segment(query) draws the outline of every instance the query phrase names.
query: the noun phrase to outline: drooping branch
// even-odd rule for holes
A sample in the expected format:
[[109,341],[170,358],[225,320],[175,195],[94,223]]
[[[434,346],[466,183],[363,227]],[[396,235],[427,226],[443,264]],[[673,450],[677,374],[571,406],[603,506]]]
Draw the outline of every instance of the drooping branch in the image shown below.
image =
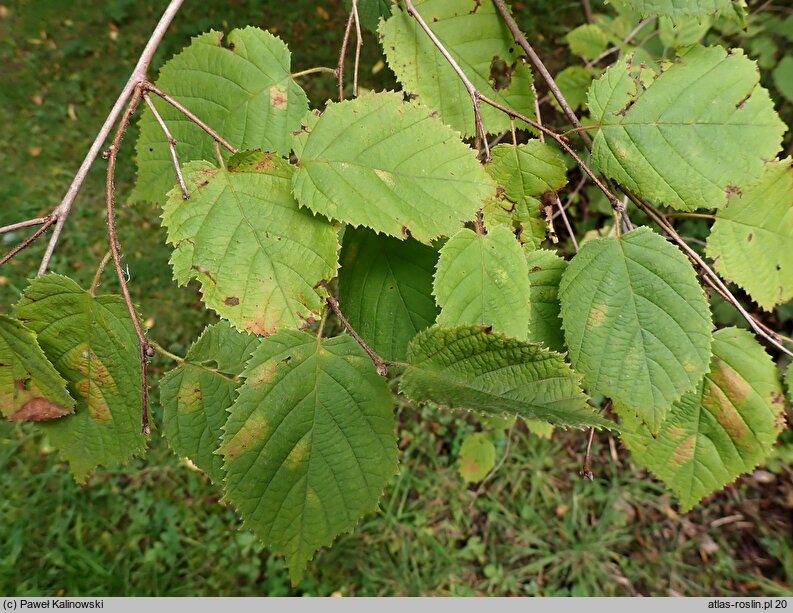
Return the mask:
[[141,411],[141,429],[144,434],[150,434],[148,415],[147,359],[149,347],[128,289],[127,282],[121,263],[121,250],[117,235],[115,223],[114,196],[115,187],[114,182],[117,157],[123,135],[144,93],[143,84],[139,83],[134,89],[126,110],[118,125],[115,136],[110,146],[102,155],[108,159],[106,190],[106,208],[109,245],[115,269],[121,288],[122,294],[132,321],[138,341],[139,349],[139,358],[141,369],[141,388],[142,392]]
[[374,364],[380,376],[387,376],[387,363],[374,352],[352,326],[342,312],[336,299],[329,295],[326,299],[327,304],[339,320],[350,334],[368,355]]
[[411,0],[404,0],[408,14],[414,18],[450,65],[463,83],[471,98],[475,117],[475,147],[478,151],[480,146],[484,146],[485,152],[485,160],[490,161],[490,152],[487,140],[487,133],[482,120],[481,111],[480,99],[484,99],[479,91],[473,84],[454,58],[437,37],[416,9]]
[[51,219],[51,215],[48,216],[30,219],[1,227],[0,230],[0,234],[16,231],[16,230],[36,225],[40,225],[46,223]]
[[45,274],[61,233],[76,198],[91,167],[130,97],[137,86],[146,79],[146,74],[155,52],[172,21],[182,4],[184,0],[171,0],[152,34],[128,80],[101,128],[60,204],[54,209],[51,215],[55,218],[55,226],[38,271],[38,275]]

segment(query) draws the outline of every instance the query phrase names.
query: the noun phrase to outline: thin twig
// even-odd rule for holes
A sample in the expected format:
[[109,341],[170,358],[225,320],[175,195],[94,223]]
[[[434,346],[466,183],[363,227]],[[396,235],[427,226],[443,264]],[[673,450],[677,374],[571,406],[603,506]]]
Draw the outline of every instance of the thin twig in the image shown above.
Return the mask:
[[183,199],[188,199],[189,195],[175,149],[176,141],[173,137],[164,121],[151,100],[148,94],[143,93],[143,98],[162,130],[166,138],[176,173],[178,183],[182,192]]
[[112,256],[112,252],[108,251],[100,262],[100,263],[95,274],[91,285],[89,289],[89,295],[94,296],[100,280],[102,274],[107,264]]
[[15,247],[0,260],[0,265],[3,265],[21,251],[28,247],[30,245],[49,228],[52,224],[56,222],[56,217],[51,216],[48,220],[30,236]]
[[[533,81],[530,86],[534,99],[534,105],[536,120],[538,124],[543,124],[541,113],[540,104],[535,86]],[[543,143],[545,142],[545,137],[544,133],[540,132],[539,137],[540,142]],[[512,124],[514,129],[514,119],[512,119]]]
[[203,130],[217,142],[233,154],[237,153],[237,149],[230,144],[221,136],[193,113],[173,98],[150,82],[142,82],[142,90],[146,92],[152,92],[169,104],[184,115]]
[[582,0],[582,3],[586,20],[589,24],[593,22],[593,15],[590,0]]
[[444,46],[427,24],[420,14],[416,9],[411,0],[404,0],[408,14],[416,20],[447,61],[463,83],[471,98],[474,111],[475,125],[475,147],[478,151],[483,145],[485,150],[485,161],[491,160],[489,146],[487,140],[487,133],[482,120],[481,113],[480,98],[484,98],[470,80],[450,53]]
[[8,225],[0,228],[0,234],[11,232],[20,229],[36,225],[40,225],[45,223],[51,219],[51,215],[48,216],[37,218],[27,220]]
[[[154,341],[149,341],[149,346],[157,352],[166,357],[180,364],[185,363],[185,358],[177,355],[165,349],[158,343]],[[197,365],[198,367],[203,366],[201,365]]]
[[588,441],[585,454],[581,472],[580,473],[583,478],[592,481],[594,480],[594,475],[591,469],[591,450],[595,433],[595,427],[589,427]]
[[666,232],[675,243],[684,251],[691,261],[707,275],[706,281],[715,287],[724,298],[737,309],[757,335],[765,339],[779,350],[793,358],[793,352],[784,346],[776,333],[767,329],[750,314],[730,291],[714,270],[704,261],[700,255],[683,240],[661,212],[645,202],[628,190],[624,190],[629,198]]
[[300,77],[317,73],[326,73],[336,75],[336,70],[332,68],[321,66],[307,69],[293,73],[289,76],[293,79]]
[[351,11],[348,18],[343,38],[336,70],[336,75],[338,82],[338,95],[339,101],[344,101],[343,86],[343,80],[344,64],[346,56],[347,47],[354,19],[353,11]]
[[714,220],[716,219],[716,216],[711,214],[705,214],[685,212],[679,212],[677,213],[669,213],[665,214],[665,218],[696,218]]
[[353,87],[353,96],[358,97],[358,81],[360,58],[360,54],[363,44],[363,39],[360,24],[357,4],[359,0],[352,0],[352,12],[354,19],[356,34],[356,47],[354,64]]
[[148,416],[147,359],[149,346],[130,295],[125,275],[121,263],[120,247],[117,236],[115,223],[114,200],[115,187],[114,182],[116,161],[122,138],[127,127],[144,93],[142,82],[134,90],[127,108],[119,124],[114,138],[110,146],[104,154],[108,161],[106,188],[106,207],[109,245],[116,272],[121,288],[124,299],[138,339],[139,351],[139,358],[141,369],[141,429],[144,434],[150,434]]
[[377,373],[381,376],[387,376],[387,365],[368,345],[355,330],[340,310],[338,303],[331,295],[325,299],[328,305],[350,334],[358,343],[370,358],[376,367]]
[[531,119],[497,102],[478,92],[477,93],[478,98],[490,105],[515,118],[525,122],[554,139],[578,164],[596,185],[606,196],[612,205],[613,208],[621,213],[624,212],[624,205],[608,188],[586,164],[569,144],[566,138]]
[[[513,35],[514,39],[523,49],[535,69],[541,76],[571,123],[576,127],[581,127],[581,123],[542,61],[524,36],[503,0],[493,0],[502,17]],[[591,140],[585,132],[582,136],[587,146],[591,146]]]
[[96,137],[72,182],[60,204],[54,209],[52,214],[57,220],[55,227],[42,260],[38,271],[38,275],[45,274],[64,225],[70,213],[74,201],[82,186],[89,171],[124,107],[137,85],[146,79],[146,74],[155,52],[184,0],[171,0],[146,45],[133,71]]
[[[580,191],[585,185],[587,180],[587,176],[583,175],[576,186],[567,196],[566,202],[562,208],[566,211],[571,205],[574,198]],[[561,215],[561,211],[556,210],[553,215],[553,219]]]
[[[554,193],[553,199],[557,209],[557,213],[561,216],[566,229],[571,239],[576,254],[579,250],[579,245],[578,243],[565,209],[560,200],[558,193]],[[551,219],[555,218],[551,215]]]

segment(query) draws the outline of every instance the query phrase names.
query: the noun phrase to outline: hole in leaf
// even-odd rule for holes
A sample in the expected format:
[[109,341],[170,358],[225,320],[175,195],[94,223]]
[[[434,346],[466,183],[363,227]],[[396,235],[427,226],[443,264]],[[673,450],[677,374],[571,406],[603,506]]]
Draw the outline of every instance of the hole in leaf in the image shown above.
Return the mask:
[[489,75],[489,79],[493,88],[497,91],[508,88],[511,83],[511,76],[514,66],[509,64],[504,60],[496,56],[493,59],[490,66]]

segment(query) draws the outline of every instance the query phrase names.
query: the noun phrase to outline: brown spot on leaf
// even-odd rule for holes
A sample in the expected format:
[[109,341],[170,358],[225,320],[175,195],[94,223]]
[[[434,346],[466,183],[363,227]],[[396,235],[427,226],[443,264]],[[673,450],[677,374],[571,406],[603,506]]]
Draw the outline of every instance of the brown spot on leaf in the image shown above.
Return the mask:
[[256,164],[255,168],[259,171],[268,170],[272,169],[274,165],[273,162],[274,154],[270,152],[264,152],[261,157],[261,158]]
[[59,418],[71,413],[73,411],[42,397],[36,397],[27,401],[23,406],[10,416],[9,420],[45,421]]
[[747,236],[747,242],[751,242],[753,238],[753,233],[750,232]]
[[270,87],[270,102],[273,107],[280,109],[286,109],[288,102],[288,95],[287,91],[276,86]]
[[675,466],[682,466],[693,460],[696,443],[696,436],[692,434],[677,446],[674,451],[670,460]]
[[265,323],[257,320],[250,323],[246,325],[245,330],[253,334],[264,336],[268,336],[274,332],[275,332],[275,327],[267,327]]
[[737,373],[717,358],[713,358],[715,365],[708,377],[709,380],[703,395],[703,404],[708,407],[716,420],[734,441],[743,441],[749,437],[750,432],[746,424],[736,407],[741,406],[747,399],[752,391],[749,384]]
[[539,266],[533,266],[530,272],[531,272],[535,273],[540,271],[543,269]]
[[268,430],[266,418],[259,413],[253,413],[234,436],[223,444],[220,450],[227,460],[232,460],[238,457],[243,453],[252,445],[263,441]]
[[83,379],[76,383],[77,390],[86,400],[89,413],[92,418],[101,421],[108,421],[112,419],[110,409],[99,386],[88,379]]
[[182,413],[190,413],[202,408],[203,395],[200,386],[193,384],[187,384],[180,387],[178,395],[178,407]]
[[752,91],[751,91],[745,95],[735,106],[736,109],[741,109],[749,99],[752,95]]
[[725,190],[725,194],[728,200],[732,195],[742,196],[742,191],[740,187],[733,184],[728,184]]
[[228,306],[237,306],[240,304],[240,300],[238,297],[234,296],[229,296],[224,299],[224,304]]

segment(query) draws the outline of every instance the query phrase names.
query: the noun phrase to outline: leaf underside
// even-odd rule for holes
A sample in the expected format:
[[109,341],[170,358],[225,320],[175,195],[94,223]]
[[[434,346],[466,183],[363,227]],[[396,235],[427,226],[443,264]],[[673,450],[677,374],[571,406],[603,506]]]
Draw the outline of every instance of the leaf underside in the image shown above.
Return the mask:
[[528,331],[528,341],[541,342],[554,351],[565,352],[564,336],[560,314],[560,305],[558,295],[560,282],[563,274],[567,267],[567,261],[562,258],[552,251],[546,250],[527,250],[525,254],[530,285],[530,313]]
[[[290,78],[290,51],[280,39],[268,32],[252,26],[232,31],[227,38],[226,46],[221,45],[223,33],[211,31],[194,38],[191,44],[162,67],[156,85],[187,108],[233,146],[239,149],[262,149],[288,155],[291,149],[292,132],[297,129],[308,107],[308,100],[302,89]],[[136,145],[138,170],[136,185],[130,200],[164,203],[167,193],[176,182],[175,170],[164,133],[149,109],[145,108],[140,124],[140,135]],[[176,150],[181,163],[216,158],[213,138],[171,106],[152,94],[151,98],[176,142]]]
[[298,202],[316,213],[356,226],[364,226],[400,239],[409,233],[420,242],[428,243],[441,235],[450,236],[466,221],[471,220],[485,199],[494,195],[495,186],[476,159],[474,151],[460,140],[458,135],[426,108],[413,103],[402,102],[402,94],[390,92],[365,94],[353,100],[330,104],[319,119],[296,136],[295,150],[299,152],[298,170],[294,173],[293,188]]
[[138,356],[137,338],[124,299],[115,295],[91,296],[70,279],[56,274],[50,274],[36,278],[26,289],[16,308],[16,314],[32,330],[36,332],[41,348],[67,383],[68,389],[77,404],[75,414],[41,424],[51,443],[69,463],[77,483],[84,483],[89,472],[98,466],[122,463],[145,449],[146,440],[141,431],[141,368]]
[[603,394],[637,412],[654,433],[658,430],[673,402],[695,387],[707,369],[710,355],[711,321],[707,302],[691,265],[680,251],[648,228],[641,227],[618,238],[594,239],[585,243],[564,272],[559,289],[561,313],[570,360],[575,369],[584,374],[584,381],[590,392]]
[[343,336],[318,340],[315,335],[285,329],[261,342],[243,373],[244,380],[225,426],[221,451],[225,459],[226,497],[237,506],[247,527],[253,529],[265,545],[285,554],[293,584],[298,582],[316,549],[330,544],[339,534],[351,530],[363,515],[375,510],[387,482],[397,471],[397,452],[392,398],[385,380],[377,375],[371,361],[352,337]]
[[58,418],[73,413],[75,402],[66,389],[66,383],[45,355],[38,343],[34,333],[17,320],[5,315],[0,315],[0,413],[10,420],[22,420],[41,421]]
[[748,331],[727,327],[714,333],[710,371],[694,391],[688,393],[674,404],[658,435],[654,437],[632,412],[616,405],[625,426],[622,436],[637,463],[649,469],[675,493],[684,512],[689,510],[708,494],[719,489],[740,475],[749,472],[770,455],[779,432],[783,429],[785,404],[775,365],[770,357]]
[[194,277],[201,282],[204,303],[241,330],[266,336],[279,328],[304,326],[316,319],[322,306],[322,289],[316,287],[319,282],[333,278],[336,274],[339,248],[336,228],[325,220],[299,208],[290,192],[292,168],[288,163],[272,154],[253,151],[240,153],[229,159],[227,169],[217,169],[206,163],[194,163],[185,167],[185,177],[190,193],[189,200],[184,201],[178,188],[172,191],[163,210],[163,222],[167,229],[167,241],[175,247],[171,260],[175,279],[182,285]]
[[592,159],[602,172],[645,198],[683,210],[724,207],[729,195],[746,190],[759,179],[767,160],[773,159],[780,148],[785,126],[779,118],[767,91],[759,85],[759,75],[754,62],[745,57],[740,49],[729,52],[720,47],[693,46],[673,62],[664,63],[657,72],[645,64],[634,64],[631,57],[619,61],[590,86],[589,109],[600,129],[593,141]]
[[589,425],[606,426],[610,423],[600,418],[586,402],[586,398],[579,386],[580,376],[565,363],[562,356],[539,345],[487,332],[478,326],[463,326],[449,329],[435,326],[418,334],[408,346],[408,366],[401,382],[401,390],[415,402],[429,401],[453,409],[468,409],[496,415],[510,414],[530,419],[538,419],[565,426],[581,427]]

